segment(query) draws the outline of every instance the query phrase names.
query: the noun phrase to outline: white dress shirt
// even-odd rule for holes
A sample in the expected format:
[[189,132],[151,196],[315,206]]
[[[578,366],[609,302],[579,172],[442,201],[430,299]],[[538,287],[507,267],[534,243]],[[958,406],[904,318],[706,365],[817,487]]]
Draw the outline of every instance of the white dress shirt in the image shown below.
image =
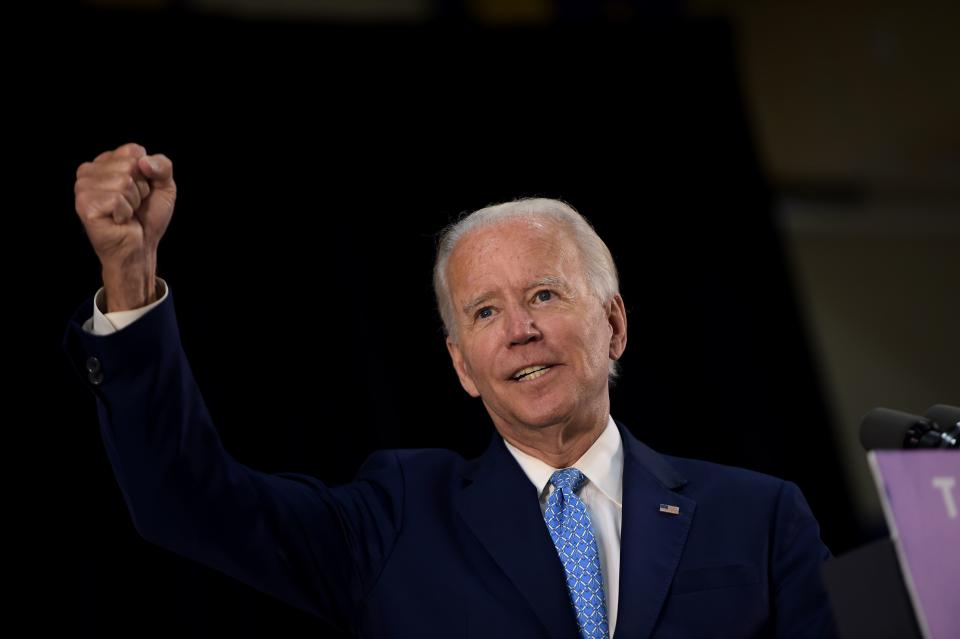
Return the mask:
[[104,302],[103,298],[104,288],[100,288],[94,297],[94,303],[93,316],[83,323],[82,329],[95,335],[107,335],[120,330],[131,324],[163,301],[168,296],[168,288],[165,281],[157,276],[156,281],[157,301],[140,308],[125,311],[103,312]]
[[[587,479],[578,494],[588,510],[598,546],[606,599],[609,633],[613,636],[616,624],[619,588],[622,506],[623,460],[623,448],[621,436],[612,418],[608,415],[608,421],[604,430],[591,447],[571,466],[580,470]],[[541,511],[545,511],[548,498],[555,488],[548,483],[550,478],[557,469],[513,446],[504,439],[506,446],[538,491]]]
[[[623,456],[622,440],[612,417],[608,416],[607,426],[595,442],[573,466],[582,472],[587,480],[579,491],[579,496],[588,510],[598,545],[606,599],[609,631],[611,638],[614,633],[617,615],[619,584],[622,510]],[[158,300],[139,309],[103,313],[103,287],[95,294],[93,316],[83,324],[84,330],[97,335],[106,335],[120,330],[131,324],[164,300],[168,294],[169,288],[162,279],[157,278]],[[506,446],[538,491],[541,511],[545,511],[548,497],[554,489],[548,480],[557,469],[503,441]]]

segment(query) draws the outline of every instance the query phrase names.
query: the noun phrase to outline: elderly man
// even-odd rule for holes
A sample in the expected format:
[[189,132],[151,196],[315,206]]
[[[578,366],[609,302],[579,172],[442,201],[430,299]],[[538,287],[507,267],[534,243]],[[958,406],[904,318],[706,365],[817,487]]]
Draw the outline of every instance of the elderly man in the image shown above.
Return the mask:
[[102,154],[77,170],[76,209],[102,264],[104,288],[70,321],[64,347],[95,394],[108,453],[137,529],[145,539],[215,568],[362,637],[638,638],[655,637],[818,637],[832,634],[830,611],[819,577],[819,564],[828,556],[809,508],[795,485],[757,473],[656,454],[609,416],[609,380],[626,345],[627,321],[611,254],[587,222],[566,203],[544,199],[521,200],[480,209],[447,229],[439,245],[433,280],[452,362],[464,390],[482,401],[498,431],[484,455],[470,462],[443,450],[400,450],[373,453],[352,483],[334,488],[301,474],[261,474],[238,463],[222,447],[180,344],[170,289],[155,277],[157,247],[172,214],[176,194],[171,161],[133,144]]

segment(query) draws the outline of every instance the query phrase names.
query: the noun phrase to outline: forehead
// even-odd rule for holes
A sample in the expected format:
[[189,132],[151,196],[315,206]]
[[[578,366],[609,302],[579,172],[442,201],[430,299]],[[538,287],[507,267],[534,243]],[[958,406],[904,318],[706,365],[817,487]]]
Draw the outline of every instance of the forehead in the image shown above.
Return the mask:
[[578,250],[567,229],[557,222],[547,219],[513,219],[472,230],[461,238],[449,259],[447,269],[451,295],[456,299],[468,296],[481,290],[516,287],[521,288],[533,280],[549,276],[560,277],[573,286],[580,280],[581,266]]

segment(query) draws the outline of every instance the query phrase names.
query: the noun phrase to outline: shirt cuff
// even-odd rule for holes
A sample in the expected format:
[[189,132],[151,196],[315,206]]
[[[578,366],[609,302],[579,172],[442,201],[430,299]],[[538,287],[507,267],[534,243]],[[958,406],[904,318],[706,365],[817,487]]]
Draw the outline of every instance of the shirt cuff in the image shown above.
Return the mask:
[[108,335],[123,329],[133,323],[152,309],[164,301],[168,294],[168,286],[164,280],[157,276],[156,281],[158,298],[155,302],[136,309],[122,311],[106,312],[102,310],[104,287],[99,288],[94,298],[93,316],[82,325],[84,330],[95,335]]

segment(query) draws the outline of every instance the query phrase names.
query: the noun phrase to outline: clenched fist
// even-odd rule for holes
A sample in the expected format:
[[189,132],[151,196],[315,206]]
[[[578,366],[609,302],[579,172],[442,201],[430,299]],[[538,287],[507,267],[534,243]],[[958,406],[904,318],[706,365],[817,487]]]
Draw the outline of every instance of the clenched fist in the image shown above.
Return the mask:
[[148,155],[142,145],[126,144],[114,150],[102,153],[92,162],[86,162],[78,168],[75,189],[76,210],[101,264],[108,312],[138,308],[156,300],[155,284],[157,247],[172,217],[176,196],[172,162],[162,154]]

